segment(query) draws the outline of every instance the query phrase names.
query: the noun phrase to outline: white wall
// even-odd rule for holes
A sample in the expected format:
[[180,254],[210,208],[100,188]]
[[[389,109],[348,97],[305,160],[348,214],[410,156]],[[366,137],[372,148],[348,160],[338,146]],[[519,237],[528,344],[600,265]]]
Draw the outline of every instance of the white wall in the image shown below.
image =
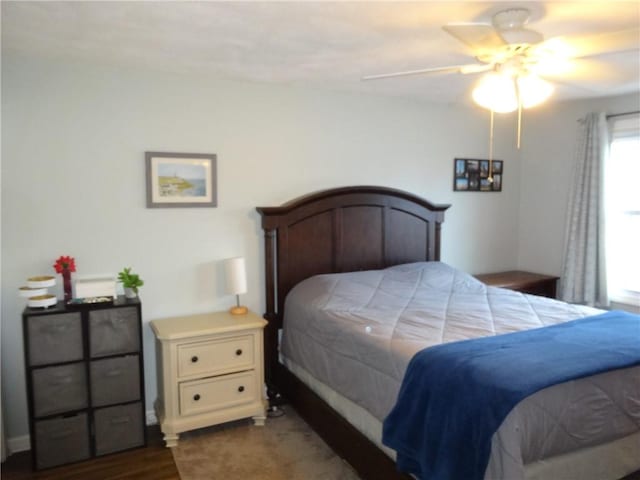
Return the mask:
[[[148,323],[151,319],[227,308],[234,300],[223,293],[219,260],[240,254],[247,257],[249,292],[242,300],[255,311],[264,311],[262,234],[255,206],[275,206],[301,194],[332,187],[359,184],[375,184],[404,189],[438,203],[451,203],[443,230],[443,260],[472,273],[512,268],[516,265],[520,166],[514,144],[512,119],[498,120],[496,158],[505,160],[503,193],[452,193],[453,157],[487,158],[488,114],[477,110],[415,103],[404,100],[215,80],[210,78],[8,57],[2,58],[2,362],[2,379],[7,435],[13,439],[28,433],[20,314],[24,305],[15,292],[29,275],[53,273],[52,264],[60,254],[75,256],[79,274],[114,272],[131,265],[146,280],[140,294],[143,304],[147,409],[156,397],[154,345]],[[145,150],[218,154],[218,209],[145,209]]]
[[525,112],[524,136],[521,155],[520,180],[521,204],[520,208],[518,249],[519,253],[518,265],[521,269],[557,275],[561,273],[563,254],[566,216],[578,128],[578,120],[590,112],[603,112],[610,114],[640,110],[640,95],[636,94],[571,102],[550,103],[543,108]]

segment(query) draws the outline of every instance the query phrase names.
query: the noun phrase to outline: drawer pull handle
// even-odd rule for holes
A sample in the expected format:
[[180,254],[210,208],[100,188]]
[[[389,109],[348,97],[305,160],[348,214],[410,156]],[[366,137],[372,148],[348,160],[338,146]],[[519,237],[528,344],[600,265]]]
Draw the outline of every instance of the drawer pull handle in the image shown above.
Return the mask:
[[239,386],[238,388],[238,392],[242,393],[245,389],[245,387],[243,386]]
[[196,401],[200,400],[200,398],[201,398],[199,394],[196,394],[196,396],[195,394],[193,398],[195,402]]
[[237,357],[238,356],[242,355],[243,352],[242,349],[237,349],[235,353],[236,353]]
[[198,362],[199,358],[198,360],[198,356],[192,356],[191,358],[191,362],[194,363]]

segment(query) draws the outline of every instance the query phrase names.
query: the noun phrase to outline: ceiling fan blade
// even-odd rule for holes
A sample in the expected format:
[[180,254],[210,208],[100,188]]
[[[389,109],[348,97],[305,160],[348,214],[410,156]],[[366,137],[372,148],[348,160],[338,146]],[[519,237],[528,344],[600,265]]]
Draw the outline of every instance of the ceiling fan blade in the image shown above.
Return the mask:
[[575,88],[580,88],[594,92],[606,91],[637,81],[637,74],[632,66],[626,68],[622,65],[612,69],[610,64],[601,60],[589,58],[570,59],[566,64],[566,68],[562,71],[548,71],[532,69],[533,72],[555,83],[571,85]]
[[458,65],[438,67],[404,71],[382,74],[363,76],[361,80],[373,80],[396,77],[437,73],[461,73],[465,74],[470,73],[477,73],[489,70],[494,66],[491,64],[468,64],[466,65]]
[[556,37],[543,44],[543,48],[559,51],[560,53],[573,58],[596,56],[611,53],[635,50],[640,49],[640,29],[635,28],[621,31],[598,34],[584,35],[571,35]]
[[471,47],[476,55],[488,52],[503,46],[507,43],[492,25],[472,23],[461,23],[457,24],[449,24],[442,27],[445,31],[470,47]]
[[483,64],[472,64],[464,65],[459,68],[459,72],[463,74],[469,74],[480,73],[488,71],[494,69],[496,63],[485,63]]

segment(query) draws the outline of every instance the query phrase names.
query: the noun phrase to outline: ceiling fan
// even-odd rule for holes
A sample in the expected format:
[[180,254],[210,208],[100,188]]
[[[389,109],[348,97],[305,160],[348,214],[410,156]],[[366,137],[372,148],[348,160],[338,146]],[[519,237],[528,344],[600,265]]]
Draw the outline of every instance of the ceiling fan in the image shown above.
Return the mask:
[[640,48],[640,33],[637,28],[604,34],[558,37],[545,41],[542,34],[526,27],[531,15],[530,9],[518,7],[501,10],[492,16],[491,23],[456,23],[445,25],[442,29],[471,48],[477,63],[435,67],[365,76],[362,80],[372,80],[403,76],[439,73],[484,74],[472,94],[476,103],[495,112],[503,113],[534,106],[545,101],[553,93],[554,86],[542,78],[544,77],[558,81],[576,61],[594,56]]

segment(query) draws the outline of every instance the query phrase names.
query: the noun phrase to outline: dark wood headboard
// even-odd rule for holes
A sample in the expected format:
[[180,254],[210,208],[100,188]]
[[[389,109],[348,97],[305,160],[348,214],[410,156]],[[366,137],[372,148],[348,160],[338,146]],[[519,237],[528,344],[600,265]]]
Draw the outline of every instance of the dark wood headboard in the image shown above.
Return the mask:
[[[265,235],[266,318],[270,323],[267,336],[275,335],[281,326],[286,294],[299,282],[314,275],[320,274],[383,268],[397,264],[440,259],[440,227],[444,219],[444,211],[451,205],[437,205],[410,193],[395,189],[373,186],[355,186],[325,190],[298,198],[277,207],[258,207]],[[271,342],[265,338],[265,346]]]
[[409,476],[397,472],[394,462],[375,445],[278,361],[278,332],[282,325],[285,298],[291,289],[302,280],[318,274],[385,268],[397,264],[440,259],[440,229],[448,205],[436,205],[407,192],[389,188],[372,186],[354,186],[327,190],[301,197],[277,207],[259,207],[265,239],[266,312],[264,316],[269,322],[264,334],[265,373],[268,397],[274,406],[283,396],[339,456],[347,459],[363,478],[392,480],[412,480]]

